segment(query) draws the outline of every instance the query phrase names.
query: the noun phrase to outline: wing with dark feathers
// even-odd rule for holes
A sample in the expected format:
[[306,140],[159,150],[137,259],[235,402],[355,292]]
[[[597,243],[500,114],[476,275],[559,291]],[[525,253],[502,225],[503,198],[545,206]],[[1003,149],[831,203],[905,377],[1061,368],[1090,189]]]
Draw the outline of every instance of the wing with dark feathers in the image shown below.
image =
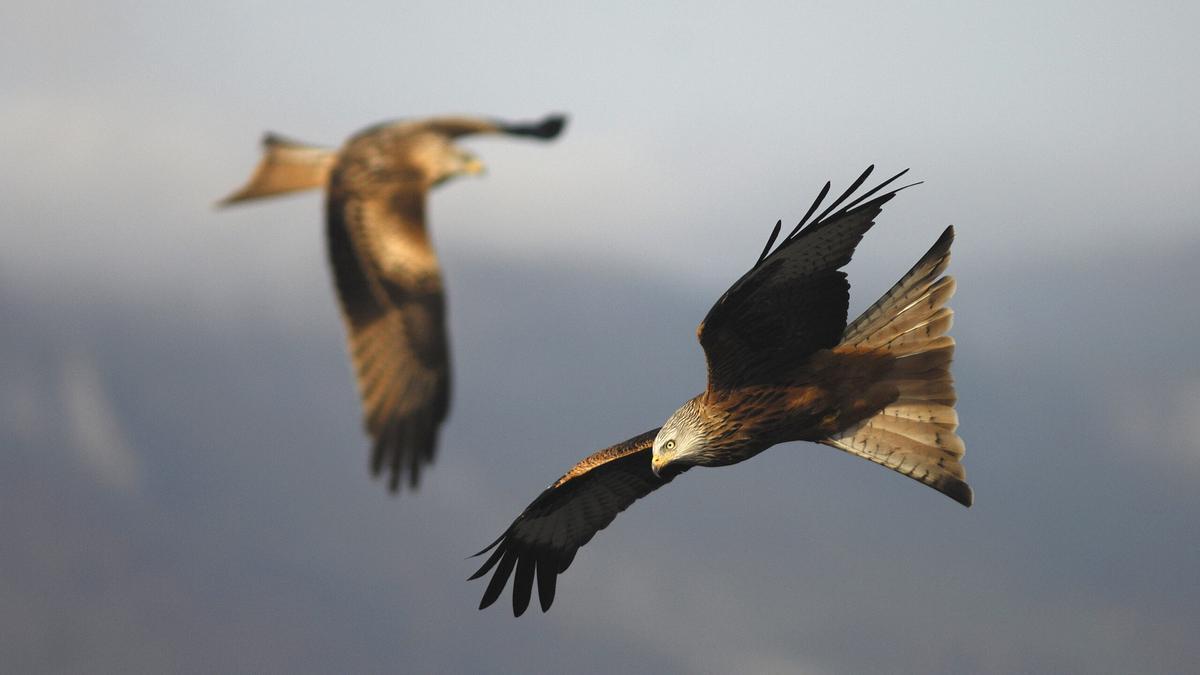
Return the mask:
[[849,290],[847,278],[840,268],[849,262],[855,248],[884,205],[902,188],[882,191],[907,172],[901,172],[851,201],[852,195],[872,173],[873,166],[809,223],[831,189],[827,182],[800,223],[772,250],[782,228],[777,222],[757,262],[714,305],[696,331],[708,361],[709,391],[787,382],[793,371],[813,352],[838,345],[846,325]]
[[510,576],[514,576],[512,600],[514,616],[520,616],[527,609],[536,577],[540,605],[543,611],[548,610],[554,599],[557,577],[569,567],[579,549],[635,501],[669,482],[685,469],[668,470],[660,478],[651,471],[652,444],[659,429],[655,429],[589,456],[543,492],[520,514],[500,537],[476,556],[492,551],[490,556],[470,579],[478,579],[495,568],[481,602],[480,610],[493,604],[502,592]]
[[329,249],[338,293],[348,334],[349,351],[356,372],[366,428],[373,440],[371,466],[372,474],[389,473],[389,489],[396,492],[406,472],[410,486],[418,485],[421,467],[433,461],[439,427],[449,411],[450,373],[442,284],[435,257],[424,236],[423,211],[425,195],[416,185],[394,182],[378,193],[344,190],[335,169],[327,209]]
[[455,138],[472,134],[501,133],[511,135],[534,137],[544,139],[552,139],[559,135],[566,123],[566,117],[560,114],[547,115],[541,121],[510,123],[491,119],[467,117],[441,117],[428,119],[424,125],[427,130],[442,134],[450,138]]

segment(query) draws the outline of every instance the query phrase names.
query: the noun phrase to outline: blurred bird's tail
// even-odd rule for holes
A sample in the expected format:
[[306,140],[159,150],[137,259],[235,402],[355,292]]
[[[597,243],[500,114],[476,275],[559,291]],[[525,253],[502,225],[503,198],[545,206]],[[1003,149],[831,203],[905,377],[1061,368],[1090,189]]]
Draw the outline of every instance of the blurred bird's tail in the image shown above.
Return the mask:
[[321,187],[325,184],[331,169],[337,158],[337,151],[298,143],[268,132],[262,140],[263,156],[250,179],[242,188],[220,201],[217,206],[225,206],[244,201]]
[[954,230],[948,226],[936,243],[901,280],[845,329],[841,345],[860,349],[883,350],[896,360],[880,384],[895,391],[896,398],[876,414],[821,442],[880,464],[929,485],[968,507],[974,498],[960,461],[966,448],[957,434],[956,394],[950,369],[955,343],[949,335],[953,312],[946,305],[955,290],[954,278],[942,275],[949,263]]

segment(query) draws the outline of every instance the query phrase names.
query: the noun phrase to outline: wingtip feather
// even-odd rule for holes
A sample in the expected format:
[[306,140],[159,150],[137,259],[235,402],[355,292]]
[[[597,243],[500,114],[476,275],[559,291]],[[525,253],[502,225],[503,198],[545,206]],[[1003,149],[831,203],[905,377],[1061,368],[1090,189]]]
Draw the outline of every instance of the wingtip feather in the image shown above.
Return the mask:
[[501,543],[509,533],[507,530],[503,534],[487,546],[478,552],[467,557],[467,559],[478,557],[491,550]]
[[520,556],[513,581],[512,598],[513,613],[515,617],[519,617],[525,612],[529,605],[533,588],[535,567],[535,559],[529,555]]
[[502,593],[517,561],[517,551],[508,549],[500,560],[481,601],[479,609],[484,609],[494,603]]
[[539,603],[543,613],[548,611],[553,602],[556,590],[557,573],[556,566],[550,558],[544,557],[538,561],[536,570],[538,586]]
[[957,478],[950,476],[943,476],[933,487],[940,492],[944,494],[965,507],[970,508],[973,504],[973,490],[966,482]]
[[[506,551],[505,547],[500,547],[492,554],[468,580],[469,581],[477,579],[483,576],[493,567],[497,564]],[[481,551],[479,555],[487,550],[486,548],[485,551]]]
[[558,113],[548,115],[540,121],[532,124],[498,124],[499,128],[504,132],[511,135],[526,136],[547,140],[556,138],[564,129],[568,120],[567,115]]

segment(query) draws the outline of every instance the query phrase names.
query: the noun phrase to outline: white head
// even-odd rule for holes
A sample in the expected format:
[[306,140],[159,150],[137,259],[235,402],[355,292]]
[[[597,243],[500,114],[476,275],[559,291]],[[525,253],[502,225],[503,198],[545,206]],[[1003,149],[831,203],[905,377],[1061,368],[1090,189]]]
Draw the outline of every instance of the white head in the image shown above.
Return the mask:
[[656,475],[660,475],[664,468],[671,464],[681,467],[705,463],[707,452],[706,435],[702,426],[699,406],[696,399],[692,399],[679,408],[664,424],[656,436],[652,449],[652,469]]

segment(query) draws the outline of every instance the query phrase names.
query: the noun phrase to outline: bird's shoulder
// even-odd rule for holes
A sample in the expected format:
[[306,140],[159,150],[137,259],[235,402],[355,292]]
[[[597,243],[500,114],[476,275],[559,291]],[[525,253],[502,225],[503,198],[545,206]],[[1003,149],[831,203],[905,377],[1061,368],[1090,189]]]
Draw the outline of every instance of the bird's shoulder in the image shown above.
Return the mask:
[[579,462],[551,485],[551,489],[556,489],[571,481],[588,474],[596,469],[609,463],[651,449],[655,438],[658,432],[656,428],[621,443],[598,451],[590,455]]

